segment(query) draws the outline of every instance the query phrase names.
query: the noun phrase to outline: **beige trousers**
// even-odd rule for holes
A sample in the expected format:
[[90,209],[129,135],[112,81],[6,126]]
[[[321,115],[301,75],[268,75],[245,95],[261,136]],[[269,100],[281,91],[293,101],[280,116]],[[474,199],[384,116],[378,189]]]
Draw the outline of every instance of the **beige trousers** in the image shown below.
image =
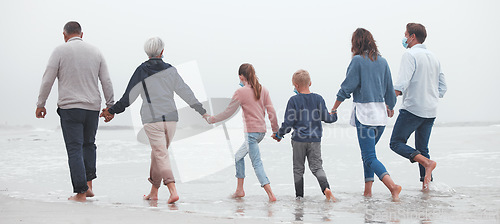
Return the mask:
[[150,144],[152,149],[151,154],[151,159],[150,176],[148,180],[152,183],[152,185],[158,188],[161,186],[162,179],[165,185],[175,182],[169,159],[168,148],[174,136],[176,128],[176,122],[157,122],[155,123],[148,123],[144,125],[145,132],[149,139]]

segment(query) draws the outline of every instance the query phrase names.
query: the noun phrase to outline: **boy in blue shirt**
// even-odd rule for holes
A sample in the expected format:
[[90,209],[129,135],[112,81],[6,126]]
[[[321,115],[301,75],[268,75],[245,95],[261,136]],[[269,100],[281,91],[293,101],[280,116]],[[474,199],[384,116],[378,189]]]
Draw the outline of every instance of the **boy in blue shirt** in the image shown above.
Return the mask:
[[292,81],[297,94],[289,99],[285,113],[284,121],[278,132],[273,135],[273,138],[279,142],[283,136],[293,130],[291,141],[293,150],[293,167],[295,186],[295,190],[297,199],[303,198],[304,192],[304,183],[303,176],[305,169],[305,160],[307,157],[310,170],[316,177],[323,193],[327,200],[335,201],[336,200],[332,193],[325,173],[322,166],[321,152],[322,120],[326,123],[334,123],[337,119],[337,113],[330,114],[321,95],[310,92],[309,88],[311,81],[309,73],[304,70],[299,70],[293,74]]

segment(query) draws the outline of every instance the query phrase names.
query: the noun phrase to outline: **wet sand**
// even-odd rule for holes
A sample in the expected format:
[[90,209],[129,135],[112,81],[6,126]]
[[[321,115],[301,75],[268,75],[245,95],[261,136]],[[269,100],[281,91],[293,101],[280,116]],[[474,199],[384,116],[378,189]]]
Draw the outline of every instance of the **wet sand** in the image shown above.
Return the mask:
[[226,224],[233,223],[270,223],[269,221],[261,219],[242,219],[211,217],[192,213],[182,212],[168,211],[157,209],[134,209],[117,206],[100,206],[92,204],[92,202],[81,203],[69,202],[45,202],[14,198],[0,195],[0,223],[4,224],[17,223],[49,223],[53,224],[84,223],[100,224],[117,223],[125,224],[130,223],[203,223],[211,224],[216,223]]
[[[500,125],[482,126],[438,126],[434,128],[430,145],[432,158],[438,162],[430,193],[421,193],[417,166],[397,155],[388,148],[388,142],[392,129],[387,128],[377,147],[377,154],[397,184],[403,187],[398,203],[391,202],[389,193],[380,181],[375,180],[372,199],[363,198],[363,175],[359,150],[356,140],[354,127],[326,127],[322,147],[324,168],[338,203],[325,203],[317,182],[308,169],[305,174],[305,199],[297,201],[294,196],[290,139],[278,143],[266,138],[260,145],[264,166],[278,200],[276,203],[269,203],[254,174],[250,161],[246,161],[245,199],[236,200],[229,197],[235,190],[234,166],[225,164],[232,159],[223,135],[221,141],[216,140],[218,134],[203,136],[173,144],[173,159],[182,170],[176,170],[177,186],[181,199],[173,206],[167,204],[168,192],[165,187],[160,188],[159,200],[155,203],[142,200],[142,196],[148,192],[150,185],[147,178],[149,172],[150,148],[137,142],[130,130],[100,130],[98,136],[98,177],[93,184],[96,196],[85,203],[68,202],[67,198],[71,195],[71,186],[63,141],[59,130],[0,130],[0,223],[144,223],[148,221],[161,221],[174,220],[178,223],[321,223],[325,222],[350,223],[500,223],[500,153],[497,149],[500,144]],[[231,130],[230,134],[239,135],[241,130]],[[217,171],[195,176],[207,170]]]

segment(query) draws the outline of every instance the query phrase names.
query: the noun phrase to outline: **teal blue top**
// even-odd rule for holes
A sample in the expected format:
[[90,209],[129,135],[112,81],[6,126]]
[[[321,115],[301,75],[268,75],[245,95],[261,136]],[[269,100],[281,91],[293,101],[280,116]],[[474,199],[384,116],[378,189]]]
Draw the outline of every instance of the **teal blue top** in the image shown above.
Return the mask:
[[379,55],[375,61],[371,61],[367,56],[356,55],[352,59],[347,71],[346,77],[342,84],[340,89],[337,94],[337,101],[343,101],[349,98],[353,95],[353,101],[359,103],[384,102],[392,110],[396,103],[396,97],[393,85],[390,69],[386,60]]

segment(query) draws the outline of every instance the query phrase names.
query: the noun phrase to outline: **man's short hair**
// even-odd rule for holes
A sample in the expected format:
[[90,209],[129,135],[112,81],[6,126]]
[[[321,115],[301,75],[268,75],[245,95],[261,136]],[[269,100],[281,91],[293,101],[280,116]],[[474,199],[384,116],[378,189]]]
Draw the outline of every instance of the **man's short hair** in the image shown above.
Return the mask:
[[419,43],[424,43],[425,40],[427,35],[425,27],[421,24],[415,23],[408,23],[406,27],[407,31],[410,34],[408,35],[415,34],[416,37]]
[[151,58],[160,56],[160,55],[164,48],[164,42],[158,37],[153,37],[151,38],[150,38],[145,42],[144,47],[145,53]]
[[64,27],[64,31],[66,34],[67,35],[77,34],[81,34],[81,27],[79,23],[75,21],[69,21],[71,22],[67,22]]
[[311,82],[310,76],[307,70],[300,69],[293,74],[292,78],[292,82],[300,86],[309,86],[309,85]]

